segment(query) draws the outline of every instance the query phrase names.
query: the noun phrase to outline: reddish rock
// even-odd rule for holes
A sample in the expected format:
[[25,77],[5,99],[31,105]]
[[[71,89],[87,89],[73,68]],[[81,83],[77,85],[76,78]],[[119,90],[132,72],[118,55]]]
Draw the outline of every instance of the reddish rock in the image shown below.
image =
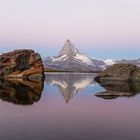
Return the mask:
[[15,51],[7,53],[0,55],[0,78],[3,79],[10,79],[19,78],[33,80],[42,80],[40,79],[44,78],[44,69],[43,64],[41,58],[39,54],[34,52],[33,50],[15,50]]

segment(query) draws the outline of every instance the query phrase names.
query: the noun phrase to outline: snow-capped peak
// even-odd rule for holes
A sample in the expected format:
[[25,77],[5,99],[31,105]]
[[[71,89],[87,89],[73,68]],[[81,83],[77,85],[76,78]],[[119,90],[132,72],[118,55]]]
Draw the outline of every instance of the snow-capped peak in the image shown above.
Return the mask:
[[84,54],[80,53],[78,49],[76,49],[72,42],[68,39],[67,40],[64,46],[60,52],[59,55],[59,61],[61,57],[66,58],[66,56],[68,56],[67,59],[69,57],[74,59],[80,61],[89,65],[93,65],[93,63],[91,59],[87,56]]
[[68,71],[85,71],[83,72],[88,71],[100,71],[101,69],[101,68],[97,66],[98,60],[94,60],[86,55],[82,53],[77,49],[75,47],[72,42],[68,39],[67,40],[65,43],[58,56],[50,57],[48,58],[44,61],[44,65],[48,67],[48,68],[61,70]]
[[59,54],[60,55],[58,56],[67,55],[71,56],[77,54],[75,53],[79,53],[79,52],[75,47],[72,42],[68,39],[67,39],[62,49]]
[[115,61],[112,59],[104,59],[103,62],[107,65],[111,65],[115,64]]

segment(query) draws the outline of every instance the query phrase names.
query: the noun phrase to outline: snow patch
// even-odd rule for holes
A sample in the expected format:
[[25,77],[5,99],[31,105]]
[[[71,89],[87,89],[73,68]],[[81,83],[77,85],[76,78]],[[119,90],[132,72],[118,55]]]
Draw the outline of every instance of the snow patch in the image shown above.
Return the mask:
[[61,56],[56,58],[52,57],[52,61],[54,62],[57,61],[63,61],[67,60],[67,55],[63,55]]
[[76,56],[74,58],[79,60],[89,65],[93,65],[93,63],[86,55],[80,54],[76,54]]
[[112,59],[106,59],[102,61],[107,65],[111,65],[115,64],[115,61]]

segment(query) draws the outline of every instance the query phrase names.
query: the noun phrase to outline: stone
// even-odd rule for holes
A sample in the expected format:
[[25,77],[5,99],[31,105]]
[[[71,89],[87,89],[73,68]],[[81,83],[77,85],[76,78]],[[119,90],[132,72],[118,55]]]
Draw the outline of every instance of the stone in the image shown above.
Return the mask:
[[95,96],[100,98],[110,100],[111,99],[115,99],[119,97],[125,97],[123,96],[128,97],[134,96],[133,95],[133,94],[125,92],[119,92],[109,91],[106,91],[102,92],[95,94]]
[[[138,73],[140,74],[140,70],[136,65],[130,64],[115,64],[111,66],[96,76],[95,80],[98,82],[104,83],[107,82],[107,83],[111,81],[111,82],[115,81],[113,82],[120,81],[126,81],[124,82],[132,81],[132,80],[137,78],[134,78],[136,74],[140,79],[140,76],[139,77]],[[136,73],[135,74],[135,75],[132,74]],[[138,71],[137,73],[135,72]]]
[[44,77],[44,68],[41,57],[38,53],[36,53],[32,50],[15,50],[15,51],[7,53],[0,55],[0,79],[16,79],[20,78],[24,79],[32,80],[32,78],[30,79],[30,77],[34,77],[33,79],[43,79]]
[[140,69],[138,68],[133,72],[132,81],[135,81],[140,82]]
[[104,83],[100,83],[100,85],[107,91],[99,92],[101,93],[96,93],[95,96],[105,99],[114,99],[118,97],[132,97],[140,93],[140,82],[135,81],[129,82],[121,82],[115,81],[117,82],[107,83],[108,82]]

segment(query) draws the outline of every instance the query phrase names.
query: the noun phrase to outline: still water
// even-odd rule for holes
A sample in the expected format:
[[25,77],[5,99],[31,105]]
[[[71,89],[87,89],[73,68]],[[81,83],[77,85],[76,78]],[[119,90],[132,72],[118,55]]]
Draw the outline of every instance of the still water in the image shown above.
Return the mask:
[[[140,140],[140,97],[138,85],[136,83],[132,88],[132,85],[124,85],[126,86],[120,84],[119,88],[113,87],[115,89],[115,93],[112,88],[108,90],[113,92],[113,96],[108,95],[109,92],[105,93],[109,88],[105,86],[101,86],[94,81],[95,74],[75,74],[55,73],[51,74],[47,73],[44,83],[33,83],[29,81],[20,82],[14,81],[11,82],[7,81],[0,81],[0,139],[3,140],[48,140],[105,140],[117,140],[121,139],[134,140]],[[96,93],[99,96],[95,96]]]

